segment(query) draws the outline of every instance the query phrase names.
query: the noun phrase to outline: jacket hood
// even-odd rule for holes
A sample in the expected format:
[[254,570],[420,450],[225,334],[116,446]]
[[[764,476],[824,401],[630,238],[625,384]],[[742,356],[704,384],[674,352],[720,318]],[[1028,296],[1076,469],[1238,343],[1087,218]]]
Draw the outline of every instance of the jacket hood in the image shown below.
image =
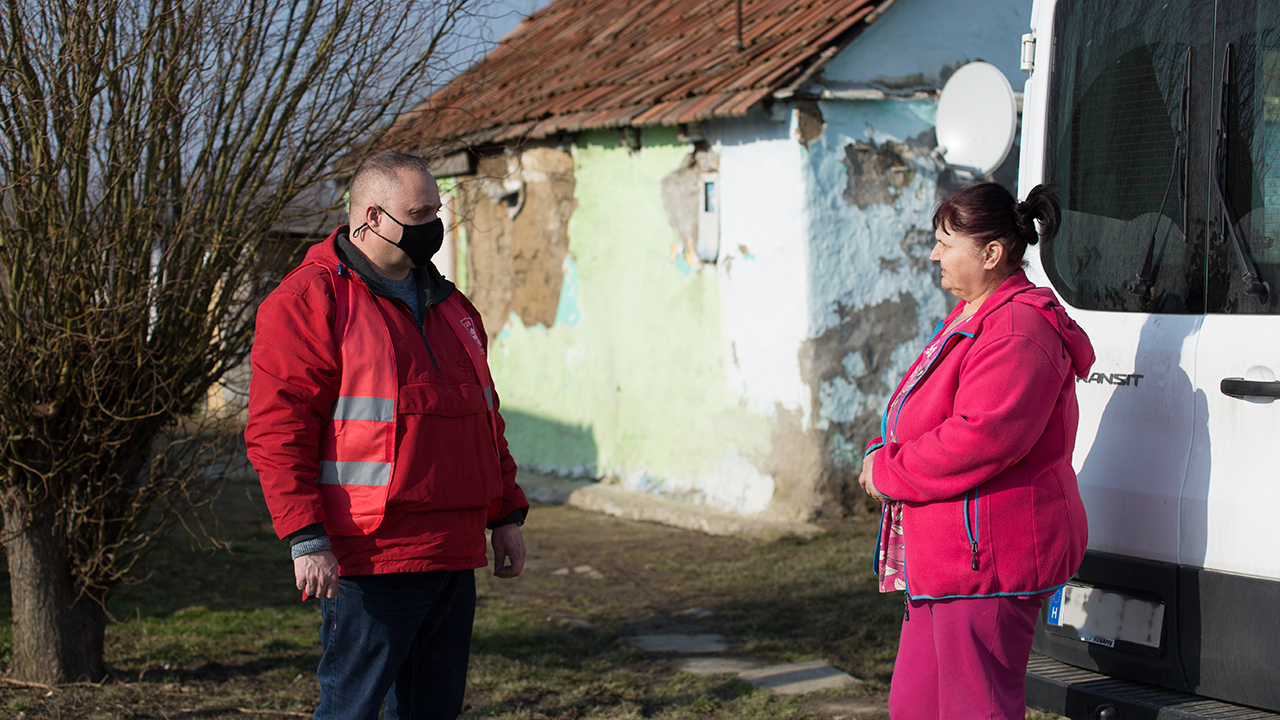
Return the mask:
[[336,248],[337,237],[347,235],[350,226],[343,225],[334,230],[327,239],[311,246],[307,251],[301,264],[318,263],[331,267],[335,267],[341,262],[337,255]]
[[985,317],[997,308],[1009,302],[1016,302],[1036,309],[1057,332],[1062,342],[1063,352],[1071,358],[1073,374],[1081,378],[1085,378],[1096,357],[1091,342],[1084,330],[1067,315],[1065,308],[1051,289],[1037,286],[1030,282],[1023,270],[1018,270],[1006,280],[979,310],[979,314]]

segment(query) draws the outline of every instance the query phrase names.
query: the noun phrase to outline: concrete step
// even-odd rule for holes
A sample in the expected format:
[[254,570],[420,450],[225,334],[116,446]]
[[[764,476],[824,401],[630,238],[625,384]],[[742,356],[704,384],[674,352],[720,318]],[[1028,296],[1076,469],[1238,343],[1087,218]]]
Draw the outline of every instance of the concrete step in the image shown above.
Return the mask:
[[765,539],[793,536],[812,538],[824,533],[822,528],[812,523],[740,515],[693,503],[663,498],[632,490],[620,485],[544,476],[521,471],[517,480],[532,503],[563,504],[632,520],[657,523],[717,535]]

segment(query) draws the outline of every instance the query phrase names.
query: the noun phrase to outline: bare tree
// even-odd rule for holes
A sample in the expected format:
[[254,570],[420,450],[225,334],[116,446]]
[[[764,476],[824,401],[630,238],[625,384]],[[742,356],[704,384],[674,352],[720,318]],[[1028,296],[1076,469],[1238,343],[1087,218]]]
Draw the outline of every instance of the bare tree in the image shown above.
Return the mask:
[[255,308],[269,282],[260,259],[272,234],[305,220],[308,209],[355,143],[369,147],[392,116],[449,75],[475,0],[13,0],[3,0],[0,23],[0,496],[13,599],[13,677],[45,683],[101,678],[106,600],[148,546],[212,488],[205,400],[210,388],[247,354]]

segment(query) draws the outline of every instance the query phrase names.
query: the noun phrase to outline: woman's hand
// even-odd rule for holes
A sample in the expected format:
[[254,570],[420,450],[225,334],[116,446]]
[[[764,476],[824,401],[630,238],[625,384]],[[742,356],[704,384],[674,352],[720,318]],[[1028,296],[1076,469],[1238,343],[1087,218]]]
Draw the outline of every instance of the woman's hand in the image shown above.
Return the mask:
[[876,450],[864,456],[862,468],[859,478],[859,483],[863,490],[870,496],[878,501],[885,502],[887,499],[878,492],[873,481],[873,472],[874,458],[878,450]]

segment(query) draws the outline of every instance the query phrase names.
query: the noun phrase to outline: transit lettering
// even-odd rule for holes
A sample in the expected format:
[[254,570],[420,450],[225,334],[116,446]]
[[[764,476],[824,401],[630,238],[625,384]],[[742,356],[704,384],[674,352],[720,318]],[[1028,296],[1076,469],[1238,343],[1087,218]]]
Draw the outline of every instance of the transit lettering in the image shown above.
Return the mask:
[[1143,374],[1109,373],[1111,374],[1096,372],[1085,378],[1077,378],[1077,382],[1096,384],[1107,384],[1115,386],[1132,386],[1137,387],[1140,380],[1144,378]]

